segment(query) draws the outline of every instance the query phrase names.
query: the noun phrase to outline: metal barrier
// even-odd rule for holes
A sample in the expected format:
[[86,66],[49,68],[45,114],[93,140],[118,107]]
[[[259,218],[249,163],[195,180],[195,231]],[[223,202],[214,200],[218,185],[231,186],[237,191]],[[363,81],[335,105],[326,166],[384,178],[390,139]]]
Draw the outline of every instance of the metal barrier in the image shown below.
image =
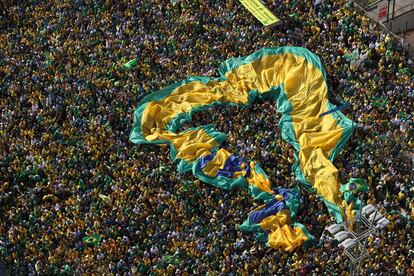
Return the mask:
[[[405,50],[409,51],[409,47],[410,47],[409,43],[406,42],[404,37],[401,37],[394,33],[390,30],[382,23],[378,21],[376,21],[371,18],[367,16],[371,22],[376,24],[376,25],[379,29],[393,37],[394,39],[398,41]],[[354,5],[361,11],[366,14],[369,12],[361,5],[365,5],[365,7],[370,6],[375,3],[379,2],[380,1],[365,0],[359,1],[353,0]],[[361,2],[361,4],[359,3],[357,2]]]

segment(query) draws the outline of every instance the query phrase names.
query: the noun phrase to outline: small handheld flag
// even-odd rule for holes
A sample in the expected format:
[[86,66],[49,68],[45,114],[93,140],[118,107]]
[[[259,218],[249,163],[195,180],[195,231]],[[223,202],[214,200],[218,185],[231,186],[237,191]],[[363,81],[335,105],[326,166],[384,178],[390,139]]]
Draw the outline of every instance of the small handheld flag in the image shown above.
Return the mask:
[[368,186],[366,180],[361,178],[350,178],[348,182],[340,187],[340,191],[343,192],[347,191],[352,192],[365,192],[368,190]]
[[83,242],[89,246],[94,246],[98,245],[101,239],[101,236],[97,234],[95,234],[91,236],[87,236],[83,238]]
[[377,98],[373,98],[372,105],[374,107],[381,107],[386,106],[388,102],[386,98],[384,97],[375,97]]
[[125,68],[129,70],[130,70],[137,65],[137,60],[138,59],[134,58],[123,65],[123,68]]

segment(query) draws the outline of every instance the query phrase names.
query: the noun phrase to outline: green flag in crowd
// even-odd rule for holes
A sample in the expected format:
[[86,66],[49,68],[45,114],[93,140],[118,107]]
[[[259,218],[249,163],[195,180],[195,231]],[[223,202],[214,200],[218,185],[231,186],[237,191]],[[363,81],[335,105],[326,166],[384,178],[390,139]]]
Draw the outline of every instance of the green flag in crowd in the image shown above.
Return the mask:
[[47,67],[51,65],[50,52],[45,52],[46,64]]
[[137,65],[137,60],[138,59],[134,58],[123,65],[123,68],[125,68],[129,70],[130,70]]
[[366,180],[361,178],[350,178],[348,182],[340,187],[340,191],[343,192],[347,191],[352,192],[364,192],[368,191],[368,186]]
[[355,52],[349,53],[344,55],[345,60],[349,62],[349,61],[356,60],[360,57],[359,56],[358,52],[354,51]]
[[166,263],[167,264],[171,264],[176,265],[180,264],[180,258],[178,256],[174,255],[167,255],[162,257],[162,262]]
[[410,76],[411,74],[411,72],[409,68],[401,68],[400,70],[399,68],[399,73],[404,74],[402,75]]
[[384,97],[376,97],[372,99],[372,106],[377,107],[381,107],[386,106],[388,102],[386,98]]
[[97,234],[95,234],[91,236],[87,236],[83,238],[83,241],[89,246],[94,246],[98,245],[101,239],[101,236]]
[[402,111],[398,113],[398,116],[403,119],[407,119],[411,116],[410,115]]

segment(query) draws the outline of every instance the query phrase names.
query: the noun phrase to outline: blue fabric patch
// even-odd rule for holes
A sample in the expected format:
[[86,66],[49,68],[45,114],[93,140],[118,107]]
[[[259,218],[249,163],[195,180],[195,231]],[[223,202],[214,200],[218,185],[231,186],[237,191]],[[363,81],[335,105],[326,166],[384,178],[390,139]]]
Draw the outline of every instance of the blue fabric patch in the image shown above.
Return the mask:
[[254,224],[258,223],[268,216],[274,215],[282,210],[287,208],[285,201],[279,201],[276,199],[272,199],[272,200],[268,202],[265,206],[265,207],[260,210],[251,212],[249,217],[251,222]]
[[199,162],[201,169],[204,169],[208,162],[210,162],[215,157],[216,153],[214,152],[213,152],[209,155],[205,155],[199,158],[200,162]]
[[298,195],[296,191],[284,188],[278,188],[278,193],[283,196],[285,200],[289,200],[292,197],[294,197]]
[[245,158],[237,157],[236,156],[232,154],[232,155],[228,157],[223,168],[217,172],[217,176],[222,176],[230,178],[232,178],[234,172],[241,171],[241,166],[244,162],[247,166],[243,169],[246,171],[246,176],[247,178],[250,174],[250,167],[246,159]]

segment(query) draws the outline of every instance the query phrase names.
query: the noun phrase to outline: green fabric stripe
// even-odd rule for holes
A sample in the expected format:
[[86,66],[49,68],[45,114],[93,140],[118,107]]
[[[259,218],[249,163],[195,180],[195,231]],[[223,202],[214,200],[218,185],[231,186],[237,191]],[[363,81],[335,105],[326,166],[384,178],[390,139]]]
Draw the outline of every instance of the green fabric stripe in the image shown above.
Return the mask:
[[[134,113],[134,125],[129,139],[134,143],[141,144],[170,144],[171,152],[171,159],[179,161],[178,168],[179,172],[189,171],[191,168],[194,175],[202,181],[223,189],[230,189],[234,187],[248,187],[246,179],[243,176],[236,179],[227,178],[221,176],[212,178],[204,174],[198,165],[198,160],[192,163],[188,163],[183,160],[176,160],[176,150],[170,142],[161,140],[149,142],[142,135],[142,114],[146,107],[147,103],[154,101],[158,101],[167,97],[179,87],[190,82],[197,81],[206,83],[212,80],[222,81],[226,79],[226,73],[233,70],[242,65],[250,63],[260,58],[265,55],[274,55],[288,53],[303,57],[309,62],[321,71],[327,89],[326,73],[318,56],[303,48],[286,46],[288,47],[270,48],[264,48],[248,56],[239,58],[232,58],[224,62],[220,66],[220,77],[216,79],[205,77],[190,77],[182,81],[178,82],[145,97],[140,103]],[[251,105],[257,97],[270,97],[276,101],[278,110],[282,115],[279,124],[282,134],[282,138],[294,147],[295,151],[295,162],[292,167],[292,171],[295,173],[296,179],[308,189],[313,189],[305,177],[300,167],[298,156],[300,150],[300,146],[296,138],[295,131],[293,127],[291,114],[292,110],[292,106],[287,97],[282,83],[281,87],[274,87],[265,93],[259,94],[257,90],[249,91],[247,106]],[[344,129],[343,133],[338,143],[328,158],[333,161],[350,136],[355,127],[352,121],[345,117],[346,116],[339,111],[332,114],[339,125]],[[167,125],[169,131],[176,131],[181,127],[184,122],[189,121],[194,113],[202,111],[217,105],[237,105],[232,103],[213,102],[213,103],[195,108],[189,112],[177,114]],[[225,134],[217,132],[211,125],[192,129],[205,128],[208,133],[220,144],[225,138]],[[342,221],[342,216],[339,207],[324,200],[329,212],[335,217],[338,223]],[[258,199],[269,200],[269,194],[255,187],[249,188],[249,192],[253,197]],[[289,208],[294,216],[296,203],[291,202]],[[328,102],[328,110],[335,107]],[[246,226],[241,227],[241,229],[246,228]]]
[[239,226],[239,229],[245,232],[248,232],[255,233],[255,239],[268,245],[268,236],[265,232],[261,227],[260,224],[252,224],[249,218],[248,219],[244,221],[244,223]]
[[[264,203],[266,203],[273,199],[275,196],[275,195],[268,192],[264,191],[257,187],[252,185],[249,185],[248,190],[249,188],[249,193],[253,198],[255,200],[260,200],[258,199],[264,200]],[[268,178],[268,176],[267,175],[261,167],[262,166],[258,163],[256,163],[254,167],[254,171],[258,174],[259,174],[263,175],[267,180]]]
[[[276,100],[277,106],[277,111],[282,114],[279,123],[279,127],[281,131],[282,138],[287,142],[294,147],[295,151],[295,155],[294,157],[295,161],[292,166],[292,170],[295,175],[295,179],[304,185],[308,189],[312,188],[312,187],[305,177],[300,167],[298,156],[300,149],[300,145],[296,137],[295,131],[293,126],[291,112],[293,108],[292,105],[288,99],[284,89],[284,85],[282,82],[280,89],[280,93]],[[293,215],[296,215],[296,212],[293,212]]]
[[247,181],[245,177],[231,178],[220,176],[213,177],[206,175],[200,167],[200,159],[198,159],[193,163],[192,170],[193,174],[200,180],[204,182],[214,186],[225,190],[229,190],[233,188],[248,188],[248,186]]
[[337,223],[342,223],[343,221],[341,209],[336,205],[330,202],[325,199],[323,199],[324,202],[327,208],[329,213],[334,217]]
[[304,241],[304,246],[307,247],[313,244],[316,240],[315,238],[308,230],[303,224],[299,223],[294,223],[294,227],[296,228],[300,228],[303,231],[307,238],[308,239]]
[[[142,114],[145,109],[147,104],[150,102],[163,100],[170,95],[179,87],[188,83],[198,81],[198,82],[207,83],[211,79],[207,77],[197,76],[193,76],[186,79],[173,84],[152,93],[143,98],[140,102],[134,113],[134,122],[132,131],[130,135],[130,139],[132,143],[139,144],[146,144],[149,142],[142,135]],[[150,143],[151,144],[157,144],[155,143]]]
[[[365,179],[359,178],[350,178],[346,184],[341,185],[340,190],[343,194],[344,199],[349,203],[353,202],[354,204],[354,209],[352,209],[358,213],[361,205],[362,204],[364,204],[352,193],[356,192],[356,193],[369,191],[368,190],[368,186]],[[349,186],[352,184],[356,184],[356,188],[352,191],[350,191]]]
[[193,163],[189,163],[184,160],[180,160],[180,161],[177,168],[179,173],[183,173],[189,171],[193,170],[192,169]]
[[194,108],[191,111],[186,113],[184,112],[177,114],[167,125],[167,129],[172,132],[176,132],[185,122],[192,121],[192,116],[196,113],[202,111],[207,110],[215,106],[231,106],[250,107],[256,99],[257,97],[261,98],[265,98],[267,96],[259,94],[257,90],[253,90],[248,92],[248,101],[245,105],[228,102],[224,102],[216,101],[212,103]]
[[293,190],[294,190],[297,192],[298,196],[296,197],[290,197],[289,199],[285,199],[286,204],[290,211],[291,217],[292,218],[294,218],[296,216],[300,203],[300,189],[297,185]]
[[255,224],[250,221],[250,218],[249,218],[245,220],[244,223],[239,226],[240,229],[244,231],[249,232],[263,231],[263,230],[260,225],[260,224],[257,223]]
[[252,185],[248,185],[249,193],[253,198],[254,201],[261,200],[262,200],[266,203],[273,199],[275,197],[274,194],[272,194],[268,192],[263,191],[257,187]]
[[[147,102],[158,101],[164,99],[170,95],[179,87],[191,82],[198,82],[207,83],[210,81],[218,80],[217,81],[226,79],[225,74],[230,71],[240,66],[261,58],[263,55],[274,55],[287,53],[291,53],[303,57],[320,70],[321,70],[326,83],[326,74],[322,67],[319,57],[309,51],[308,49],[299,47],[285,46],[286,47],[270,48],[263,48],[256,52],[245,57],[236,58],[232,58],[222,63],[220,67],[221,76],[218,78],[212,78],[201,76],[192,76],[184,80],[180,81],[148,95],[142,100],[134,113],[134,122],[133,129],[130,136],[130,140],[134,143],[139,144],[144,143],[141,130],[142,130],[142,125],[141,118]],[[179,124],[173,122],[171,126],[167,129],[176,129]],[[250,93],[258,94],[257,91],[251,91]],[[250,94],[249,95],[249,100],[248,104],[250,104],[254,101],[250,101]],[[198,112],[197,111],[190,111],[190,113]],[[185,115],[178,114],[179,117]],[[174,118],[173,120],[180,120],[180,118],[178,119]],[[251,100],[254,100],[254,96]]]
[[362,204],[361,200],[360,200],[356,197],[350,192],[349,191],[345,191],[343,194],[344,199],[349,203],[352,202],[354,202],[354,211],[360,212],[359,211],[360,205]]
[[259,59],[263,56],[270,55],[275,55],[289,53],[305,58],[309,62],[321,71],[324,76],[325,81],[326,79],[326,74],[323,72],[321,63],[320,58],[305,48],[301,47],[285,46],[274,48],[267,48],[265,47],[245,57],[234,58],[234,56],[220,65],[220,70],[219,70],[221,77],[218,79],[224,80],[226,73],[235,69],[242,65],[254,62],[254,61]]
[[[343,130],[341,137],[334,149],[332,151],[328,159],[332,162],[337,156],[352,134],[352,133],[356,127],[356,124],[351,120],[345,116],[342,112],[339,111],[329,114],[333,116],[338,124]],[[337,107],[328,101],[328,105],[327,110],[331,110]]]

